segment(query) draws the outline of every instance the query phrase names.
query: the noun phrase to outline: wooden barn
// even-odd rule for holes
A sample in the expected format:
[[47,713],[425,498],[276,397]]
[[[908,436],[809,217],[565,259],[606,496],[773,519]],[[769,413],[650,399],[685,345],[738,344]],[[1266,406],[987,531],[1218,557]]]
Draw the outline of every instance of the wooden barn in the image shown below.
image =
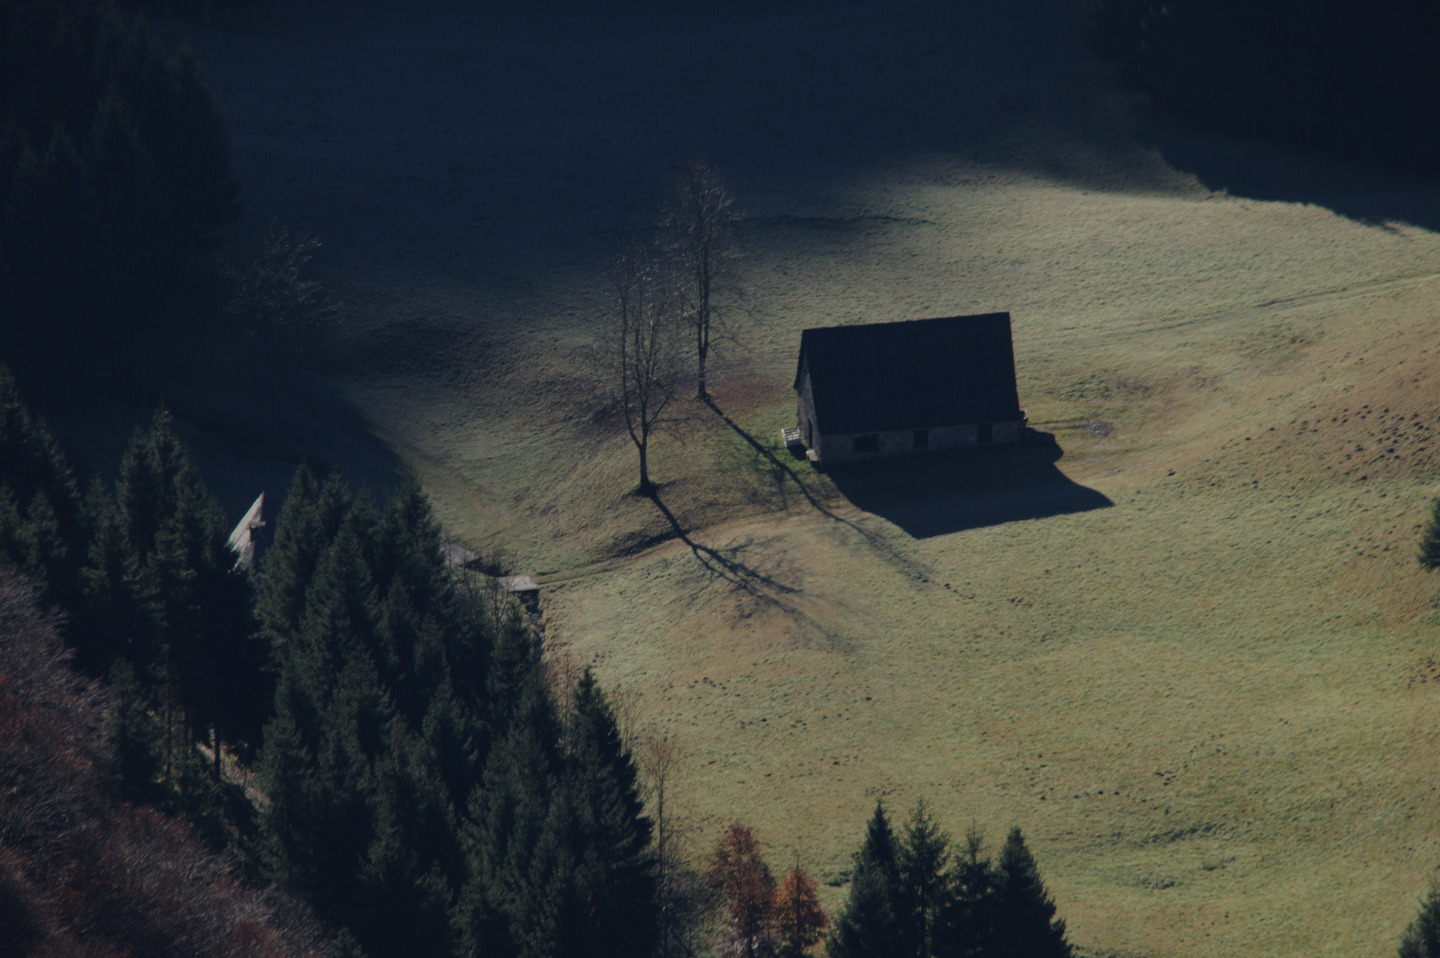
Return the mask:
[[808,329],[803,330],[795,384],[798,400],[798,430],[812,461],[830,463],[1020,440],[1026,419],[1018,401],[1009,313],[1003,313]]

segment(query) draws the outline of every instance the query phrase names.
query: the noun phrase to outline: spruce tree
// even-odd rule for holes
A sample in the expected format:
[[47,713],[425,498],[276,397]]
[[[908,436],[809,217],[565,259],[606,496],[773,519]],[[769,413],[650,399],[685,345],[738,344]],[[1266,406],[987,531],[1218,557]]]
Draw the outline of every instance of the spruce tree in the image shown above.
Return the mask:
[[1398,949],[1398,958],[1440,958],[1440,884],[1434,884],[1421,905],[1420,911],[1405,930]]
[[121,588],[140,612],[140,631],[132,647],[136,668],[152,677],[165,692],[160,699],[169,717],[178,717],[188,745],[199,738],[253,731],[258,724],[247,706],[268,687],[261,676],[262,656],[251,640],[250,588],[227,545],[227,524],[177,433],[172,416],[163,410],[156,413],[147,431],[137,432],[123,455],[116,490],[119,530],[126,555]]
[[144,690],[129,663],[121,658],[114,663],[109,678],[109,689],[112,706],[108,722],[108,735],[114,750],[117,793],[123,798],[134,803],[154,803],[161,797],[156,784],[161,769],[157,757],[160,751],[161,732],[151,714]]
[[584,930],[588,953],[604,958],[647,954],[654,942],[658,918],[655,911],[656,861],[651,848],[652,821],[645,815],[633,759],[621,739],[613,711],[588,667],[582,674],[572,696],[565,785],[577,814],[576,855],[584,862],[577,880],[577,894],[590,917]]
[[942,913],[950,900],[952,892],[947,866],[949,858],[949,839],[935,822],[926,803],[922,800],[917,804],[907,825],[898,853],[898,867],[901,891],[899,917],[901,934],[897,944],[897,954],[911,955],[917,958],[928,958],[935,954],[935,943]]
[[[90,534],[91,521],[67,461],[45,423],[31,415],[10,372],[0,364],[0,558],[38,580],[43,605],[76,611],[82,601],[83,586],[80,569]],[[72,642],[78,637],[70,629]],[[88,655],[84,664],[92,664]]]
[[456,918],[462,956],[531,956],[547,941],[550,927],[545,915],[548,897],[557,890],[550,881],[554,855],[536,856],[548,831],[552,839],[562,820],[551,812],[561,772],[557,722],[542,683],[530,687],[537,698],[524,697],[529,706],[515,713],[525,717],[511,723],[489,754],[481,784],[471,792],[464,835],[468,875]]
[[228,129],[196,61],[193,49],[187,44],[183,45],[168,67],[171,84],[170,99],[163,117],[163,133],[156,137],[164,144],[161,163],[170,189],[170,208],[178,238],[196,251],[208,251],[219,245],[224,229],[235,220],[243,207],[239,200],[240,185],[231,168],[231,148]]
[[995,889],[996,873],[989,858],[982,856],[983,840],[979,829],[972,828],[967,831],[963,851],[955,857],[950,876],[951,895],[940,917],[935,953],[942,958],[984,958],[992,953],[996,919]]
[[424,751],[397,717],[388,723],[386,748],[374,763],[375,792],[371,800],[372,837],[361,864],[358,880],[359,905],[354,928],[370,955],[449,955],[453,946],[449,912],[451,893],[442,863],[455,871],[458,864],[447,861],[459,847],[441,785],[424,761]]
[[832,958],[888,958],[894,954],[895,943],[903,939],[900,911],[903,900],[899,869],[897,844],[882,802],[878,803],[867,827],[865,839],[855,858],[848,899],[843,910],[836,918],[827,943],[827,954]]
[[998,858],[995,881],[995,926],[993,944],[989,954],[999,958],[1070,958],[1073,950],[1066,939],[1064,919],[1056,918],[1056,906],[1043,884],[1035,861],[1025,844],[1019,826],[1012,828]]
[[283,888],[302,894],[324,880],[317,870],[320,858],[312,825],[323,818],[326,797],[321,794],[314,750],[306,741],[282,683],[282,688],[277,691],[275,709],[265,727],[258,767],[259,777],[268,799],[259,816],[261,859],[270,878]]

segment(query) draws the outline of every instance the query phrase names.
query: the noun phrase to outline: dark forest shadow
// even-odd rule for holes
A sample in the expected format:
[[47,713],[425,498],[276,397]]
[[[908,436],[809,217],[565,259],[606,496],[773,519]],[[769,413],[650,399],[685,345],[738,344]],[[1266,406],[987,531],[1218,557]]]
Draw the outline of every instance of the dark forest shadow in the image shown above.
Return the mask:
[[269,517],[275,516],[300,464],[309,463],[321,476],[338,469],[352,487],[364,487],[384,498],[398,485],[406,467],[397,452],[376,434],[368,418],[333,387],[316,377],[206,366],[180,368],[143,382],[127,375],[90,383],[45,408],[46,415],[82,475],[93,474],[113,483],[123,451],[136,429],[145,427],[158,407],[169,410],[207,485],[231,521],[238,520],[259,492],[267,493]]
[[1352,221],[1385,229],[1398,222],[1440,231],[1440,179],[1383,168],[1379,164],[1217,131],[1172,115],[1154,106],[1141,109],[1140,140],[1155,149],[1175,169],[1193,174],[1205,188],[1237,197],[1320,206]]
[[1113,505],[1107,496],[1072,481],[1054,465],[1064,453],[1049,434],[1032,432],[1020,443],[834,466],[827,471],[841,492],[856,508],[883,517],[916,539],[1006,523],[1088,511]]

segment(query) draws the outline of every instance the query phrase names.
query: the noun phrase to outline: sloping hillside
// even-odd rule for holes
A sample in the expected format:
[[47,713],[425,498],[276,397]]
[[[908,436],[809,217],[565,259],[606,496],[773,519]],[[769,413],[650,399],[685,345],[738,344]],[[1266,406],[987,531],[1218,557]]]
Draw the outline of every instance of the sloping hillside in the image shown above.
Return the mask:
[[[970,5],[915,2],[898,7],[781,5],[595,12],[559,4],[503,15],[459,5],[326,7],[304,17],[265,3],[194,39],[232,126],[255,229],[269,212],[327,242],[318,266],[352,309],[335,386],[398,458],[418,468],[452,531],[548,581],[542,596],[556,643],[631,695],[643,734],[666,728],[686,749],[683,799],[700,848],[733,816],[751,822],[764,842],[839,882],[877,795],[902,808],[924,795],[953,832],[1022,823],[1080,945],[1122,955],[1389,954],[1436,861],[1434,583],[1413,563],[1414,541],[1434,493],[1437,253],[1437,190],[1173,125],[1117,91],[1077,41],[1068,1]],[[1044,509],[1022,483],[1000,494],[953,464],[912,494],[901,476],[864,489],[760,452],[794,416],[789,390],[799,330],[809,325],[1010,310],[1023,403],[1064,452],[1044,469],[1086,508]],[[606,413],[595,348],[607,256],[625,236],[652,223],[673,175],[687,158],[703,155],[725,175],[743,217],[715,398],[733,426],[698,404],[658,443],[652,468],[675,524],[648,501],[632,498],[633,452]]]

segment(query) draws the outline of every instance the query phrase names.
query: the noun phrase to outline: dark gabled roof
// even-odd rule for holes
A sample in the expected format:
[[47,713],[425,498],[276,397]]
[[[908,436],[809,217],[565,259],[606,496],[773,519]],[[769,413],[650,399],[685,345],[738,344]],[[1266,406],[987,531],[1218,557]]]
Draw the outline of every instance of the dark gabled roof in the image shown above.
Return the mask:
[[975,423],[1013,421],[1021,418],[1016,385],[1009,313],[805,329],[803,333],[795,386],[799,391],[803,372],[808,364],[817,426],[825,434],[874,432]]

